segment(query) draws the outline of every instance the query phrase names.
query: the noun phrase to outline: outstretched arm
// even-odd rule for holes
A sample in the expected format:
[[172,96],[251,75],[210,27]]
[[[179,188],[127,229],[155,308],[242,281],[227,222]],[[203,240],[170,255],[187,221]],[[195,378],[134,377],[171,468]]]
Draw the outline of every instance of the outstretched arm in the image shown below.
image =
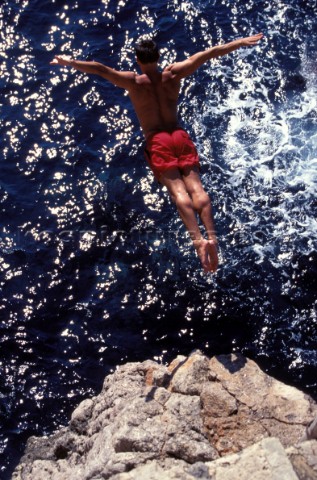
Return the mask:
[[209,60],[215,58],[225,55],[241,47],[245,46],[247,47],[256,45],[263,36],[264,34],[261,33],[248,37],[235,40],[226,44],[220,45],[215,46],[203,51],[197,53],[185,60],[171,65],[167,69],[173,74],[179,77],[179,78],[183,78],[193,73],[203,64]]
[[75,60],[68,56],[63,55],[59,56],[55,56],[54,60],[49,64],[53,65],[68,66],[85,73],[98,75],[106,79],[115,85],[122,88],[128,89],[131,84],[134,83],[135,75],[133,72],[129,72],[119,71],[106,66],[98,62],[92,61],[81,61]]

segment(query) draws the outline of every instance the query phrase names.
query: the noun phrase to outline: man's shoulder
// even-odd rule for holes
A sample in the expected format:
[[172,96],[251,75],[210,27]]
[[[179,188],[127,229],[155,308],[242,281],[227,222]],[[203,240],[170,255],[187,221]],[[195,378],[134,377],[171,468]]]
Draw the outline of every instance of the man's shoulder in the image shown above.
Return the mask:
[[172,71],[172,67],[173,69],[174,64],[171,64],[164,68],[164,69],[162,73],[163,77],[163,80],[167,81],[168,80],[175,80],[177,79],[177,75],[175,75]]
[[140,85],[143,84],[151,84],[151,82],[149,78],[146,74],[140,74],[142,75],[136,74],[134,79],[136,84]]

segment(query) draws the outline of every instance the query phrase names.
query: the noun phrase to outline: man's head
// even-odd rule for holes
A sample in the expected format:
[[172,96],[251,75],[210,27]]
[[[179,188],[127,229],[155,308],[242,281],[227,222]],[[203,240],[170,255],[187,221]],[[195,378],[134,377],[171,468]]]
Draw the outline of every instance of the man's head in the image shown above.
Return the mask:
[[136,56],[138,60],[141,64],[147,64],[157,62],[159,58],[159,51],[157,45],[153,40],[147,39],[142,39],[137,42],[135,49],[136,52]]

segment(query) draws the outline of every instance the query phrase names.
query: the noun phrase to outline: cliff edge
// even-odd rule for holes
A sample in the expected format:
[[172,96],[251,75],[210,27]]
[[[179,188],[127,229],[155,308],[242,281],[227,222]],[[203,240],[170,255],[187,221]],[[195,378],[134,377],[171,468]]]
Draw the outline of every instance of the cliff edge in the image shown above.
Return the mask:
[[265,374],[254,362],[240,355],[223,355],[209,359],[200,352],[195,352],[188,357],[178,357],[167,367],[152,361],[129,363],[119,368],[105,379],[102,391],[97,397],[83,401],[73,413],[69,426],[48,437],[29,439],[25,453],[13,475],[12,480],[168,480],[172,479],[187,480],[197,479],[210,480],[263,480],[317,480],[317,428],[316,423],[317,405],[311,398],[295,388],[286,385]]

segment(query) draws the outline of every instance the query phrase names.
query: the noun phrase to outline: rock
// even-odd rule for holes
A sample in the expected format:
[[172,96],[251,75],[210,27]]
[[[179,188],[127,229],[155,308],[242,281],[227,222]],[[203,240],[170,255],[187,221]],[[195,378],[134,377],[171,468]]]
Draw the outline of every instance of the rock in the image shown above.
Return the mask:
[[207,480],[211,480],[208,468],[204,463],[196,463],[190,466],[181,460],[171,460],[160,462],[155,460],[145,465],[140,466],[130,472],[116,475],[112,477],[112,480],[192,480],[196,479]]
[[[258,480],[264,478],[260,472],[268,472],[266,479],[302,479],[297,472],[307,471],[314,472],[313,455],[316,441],[306,442],[295,447],[286,454],[284,448],[297,444],[317,412],[316,405],[313,400],[295,388],[287,386],[263,373],[254,362],[239,355],[218,356],[210,360],[198,351],[187,357],[178,357],[167,367],[148,360],[142,363],[130,363],[118,368],[115,373],[106,377],[101,394],[82,402],[72,415],[69,426],[49,437],[29,439],[25,453],[13,475],[13,480],[89,480],[112,479],[116,480],[135,479],[202,479],[251,478]],[[289,477],[273,476],[278,472],[291,472]],[[248,476],[242,476],[248,467]],[[294,470],[289,461],[294,461]]]
[[286,451],[287,454],[299,479],[300,480],[317,480],[317,441],[307,441],[298,445],[288,448]]
[[317,415],[314,420],[307,426],[306,431],[304,437],[305,440],[317,439]]
[[70,429],[79,433],[86,433],[85,428],[88,424],[88,420],[89,420],[91,416],[94,403],[91,399],[87,399],[82,402],[81,403],[78,408],[74,411],[71,417],[70,427]]
[[215,445],[221,455],[235,451],[239,451],[266,436],[277,436],[285,447],[297,443],[303,436],[303,426],[310,423],[316,409],[316,404],[305,394],[293,387],[288,386],[272,378],[259,369],[256,363],[241,356],[232,356],[228,355],[215,357],[210,360],[210,370],[223,389],[234,398],[238,405],[238,409],[234,415],[218,418],[214,415],[207,414],[205,418],[205,424],[208,430],[211,443]]
[[247,448],[240,453],[222,458],[216,461],[212,464],[208,464],[210,478],[214,478],[224,480],[249,480],[252,478],[258,480],[299,480],[285,451],[278,439],[274,438],[266,438],[258,443]]

